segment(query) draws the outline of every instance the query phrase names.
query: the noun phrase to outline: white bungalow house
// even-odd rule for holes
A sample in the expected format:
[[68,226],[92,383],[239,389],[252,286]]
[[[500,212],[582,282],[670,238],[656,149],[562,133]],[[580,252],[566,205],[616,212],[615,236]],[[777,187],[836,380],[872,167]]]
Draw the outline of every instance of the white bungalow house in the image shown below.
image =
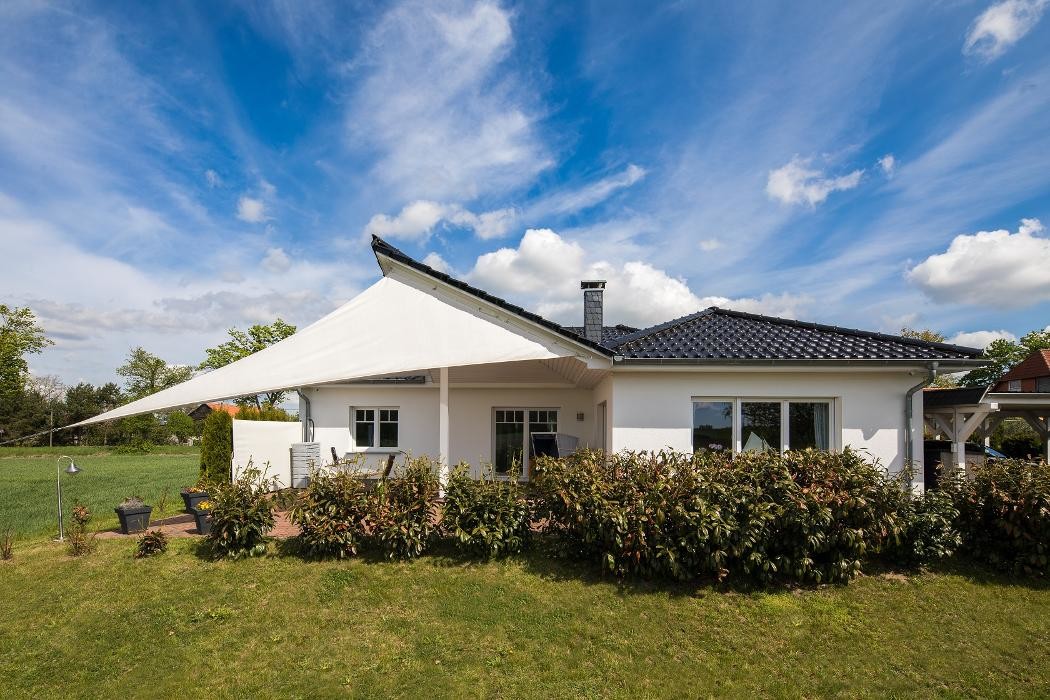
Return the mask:
[[[329,315],[266,350],[85,422],[281,389],[298,390],[302,425],[263,437],[261,426],[249,426],[235,448],[235,462],[288,449],[292,442],[316,443],[323,458],[361,453],[380,460],[399,453],[430,454],[446,464],[491,465],[499,475],[528,479],[533,450],[547,451],[556,439],[568,450],[574,445],[608,450],[784,450],[806,448],[839,450],[848,445],[866,451],[892,471],[922,459],[923,416],[921,390],[937,373],[956,372],[980,364],[979,350],[882,334],[711,308],[644,329],[602,325],[603,281],[582,281],[582,327],[564,327],[434,270],[374,236],[372,246],[384,278]],[[922,485],[922,469],[916,471],[916,488]]]

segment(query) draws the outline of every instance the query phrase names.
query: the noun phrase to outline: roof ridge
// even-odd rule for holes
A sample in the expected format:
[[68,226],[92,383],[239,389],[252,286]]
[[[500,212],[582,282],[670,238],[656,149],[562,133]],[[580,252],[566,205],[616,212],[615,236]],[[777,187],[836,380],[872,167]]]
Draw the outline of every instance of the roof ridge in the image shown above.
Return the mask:
[[607,356],[612,354],[611,349],[601,344],[589,340],[583,336],[568,330],[564,327],[526,309],[455,278],[413,258],[376,235],[372,234],[371,246],[378,263],[380,254],[402,263],[424,274],[521,317],[568,339],[596,350]]
[[970,354],[980,354],[984,351],[977,348],[962,346],[943,342],[929,341],[897,335],[814,322],[803,321],[716,307],[710,307],[720,313],[745,318],[773,322],[791,326],[849,334],[869,338],[899,342],[909,345],[955,351]]

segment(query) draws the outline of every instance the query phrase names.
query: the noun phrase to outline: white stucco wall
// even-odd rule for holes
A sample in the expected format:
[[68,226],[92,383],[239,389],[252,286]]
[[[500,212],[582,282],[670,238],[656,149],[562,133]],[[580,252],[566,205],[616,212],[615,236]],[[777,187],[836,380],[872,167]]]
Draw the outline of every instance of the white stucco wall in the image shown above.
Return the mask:
[[265,471],[266,478],[276,478],[283,488],[291,484],[291,467],[290,448],[292,443],[300,442],[302,437],[301,423],[295,422],[258,421],[233,420],[233,475],[235,479],[250,461],[253,466]]
[[[692,398],[826,398],[834,400],[833,446],[837,448],[847,445],[867,451],[891,471],[898,471],[904,462],[904,394],[922,378],[904,371],[791,372],[749,371],[723,372],[681,371],[616,372],[613,376],[613,428],[612,449],[660,449],[691,450]],[[918,443],[915,460],[921,460],[921,405],[916,406]]]
[[[585,447],[595,442],[594,407],[591,390],[507,388],[453,388],[449,391],[450,434],[450,461],[454,464],[464,460],[476,469],[493,459],[493,409],[498,408],[544,408],[559,410],[559,431],[578,437]],[[416,454],[438,455],[438,388],[434,385],[420,386],[399,386],[335,387],[310,389],[308,394],[315,426],[315,440],[321,443],[322,460],[330,461],[333,445],[340,456],[351,450],[349,407],[396,407],[399,411],[399,450]],[[377,462],[385,459],[390,450],[374,449],[365,452],[375,455]],[[583,412],[585,420],[577,421],[577,413]]]

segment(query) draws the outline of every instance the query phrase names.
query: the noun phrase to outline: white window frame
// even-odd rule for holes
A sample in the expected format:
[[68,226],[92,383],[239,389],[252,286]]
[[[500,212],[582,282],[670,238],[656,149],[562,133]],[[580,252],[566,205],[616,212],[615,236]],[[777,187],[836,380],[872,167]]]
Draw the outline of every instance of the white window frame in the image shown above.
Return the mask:
[[795,396],[787,398],[781,397],[744,396],[726,397],[692,396],[690,403],[690,444],[692,448],[692,413],[694,404],[700,402],[720,402],[733,404],[732,421],[732,449],[734,454],[742,453],[742,403],[781,403],[780,422],[780,434],[781,442],[779,453],[782,454],[789,450],[790,443],[789,426],[790,420],[789,403],[824,403],[828,404],[829,438],[828,452],[840,452],[840,436],[837,427],[837,399],[833,397],[815,397]]
[[491,408],[490,423],[490,452],[491,464],[494,478],[505,480],[511,480],[512,476],[495,474],[496,448],[496,411],[524,411],[523,450],[523,457],[522,472],[517,481],[526,482],[531,478],[531,471],[529,454],[530,448],[529,411],[553,411],[556,415],[555,426],[558,433],[562,424],[562,411],[560,407],[542,406],[522,406],[495,406]]
[[[401,436],[401,410],[399,406],[384,406],[362,405],[362,406],[349,406],[349,416],[350,452],[385,454],[400,452]],[[357,410],[374,410],[373,425],[373,435],[377,444],[373,446],[358,446],[356,438],[356,414]],[[380,447],[378,443],[380,439],[380,427],[382,422],[395,422],[397,426],[397,445]],[[394,410],[398,412],[398,421],[381,421],[381,414],[382,410]]]

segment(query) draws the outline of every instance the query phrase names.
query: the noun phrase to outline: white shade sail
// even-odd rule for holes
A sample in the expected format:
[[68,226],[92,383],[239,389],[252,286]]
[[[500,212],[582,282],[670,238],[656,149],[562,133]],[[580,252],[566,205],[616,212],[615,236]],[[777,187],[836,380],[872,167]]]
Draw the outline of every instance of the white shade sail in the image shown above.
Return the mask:
[[404,281],[387,276],[327,316],[274,345],[231,364],[81,422],[77,426],[200,403],[314,385],[399,373],[419,372],[426,369],[572,356],[575,350],[552,335],[530,331],[525,324],[518,324],[431,284],[424,291],[407,276]]

